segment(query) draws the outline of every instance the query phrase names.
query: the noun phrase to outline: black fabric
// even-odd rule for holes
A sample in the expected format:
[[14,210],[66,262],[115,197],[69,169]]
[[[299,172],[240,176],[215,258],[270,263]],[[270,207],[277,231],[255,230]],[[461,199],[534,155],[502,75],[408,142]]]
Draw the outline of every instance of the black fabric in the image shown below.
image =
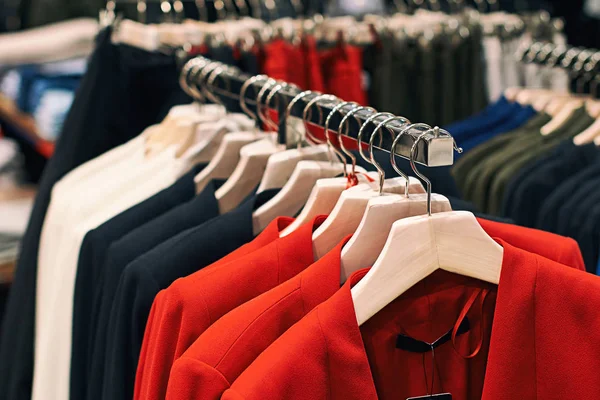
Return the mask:
[[600,182],[600,177],[595,177],[587,181],[577,187],[576,191],[572,192],[566,199],[566,202],[559,208],[558,217],[558,224],[555,232],[568,237],[572,232],[572,228],[574,227],[573,219],[578,210],[580,210],[582,204],[589,196],[592,193],[597,189]]
[[[582,146],[576,146],[569,140],[552,154],[534,165],[534,169],[526,168],[514,178],[511,184],[511,189],[520,182],[513,194],[514,198],[510,211],[507,215],[521,225],[534,228],[536,223],[541,205],[561,183],[597,161],[600,154],[593,143]],[[505,203],[507,203],[506,196],[512,196],[508,193],[505,197]]]
[[40,182],[34,208],[23,241],[21,255],[7,305],[0,345],[0,396],[3,400],[30,399],[32,382],[36,278],[38,249],[41,229],[50,199],[51,189],[54,183],[74,168],[118,145],[124,143],[142,132],[144,128],[160,120],[161,109],[166,109],[165,99],[171,99],[173,92],[181,91],[178,85],[174,61],[169,57],[161,55],[151,55],[142,51],[111,45],[109,28],[99,34],[96,50],[91,58],[90,64],[77,92],[75,100],[66,120],[53,158],[49,162]]
[[90,334],[87,350],[88,366],[87,374],[88,378],[86,399],[99,398],[101,394],[107,335],[113,300],[121,277],[128,264],[165,242],[188,229],[199,226],[219,215],[218,203],[215,196],[216,189],[221,186],[224,181],[220,180],[210,182],[202,192],[191,200],[136,228],[111,245],[108,250],[105,263],[97,279],[92,307],[92,313],[89,330]]
[[600,176],[600,162],[597,162],[576,174],[557,187],[549,197],[544,202],[541,208],[536,225],[536,228],[550,232],[559,232],[559,211],[564,204],[577,192],[579,188],[587,182],[599,176]]
[[600,272],[597,267],[599,263],[600,253],[600,203],[596,202],[597,203],[588,210],[587,217],[584,225],[579,230],[577,237],[575,238],[578,242],[581,250],[584,255],[584,260],[586,264],[586,269],[590,272],[596,274]]
[[265,191],[248,199],[236,209],[211,220],[195,228],[190,229],[172,238],[129,264],[121,277],[114,300],[109,325],[102,393],[101,399],[120,400],[130,400],[133,395],[135,376],[146,324],[153,301],[159,291],[166,288],[175,280],[189,275],[217,261],[253,239],[252,212],[278,193],[279,189]]
[[586,222],[594,218],[593,208],[600,203],[600,177],[596,177],[590,181],[589,185],[582,186],[578,193],[582,199],[569,217],[568,223],[566,225],[566,235],[571,237],[579,243],[586,267],[587,271],[595,273],[598,261],[596,249],[598,244],[591,232],[585,232],[584,228],[586,224]]
[[87,385],[88,341],[91,335],[90,326],[94,291],[110,245],[118,240],[134,229],[187,201],[191,200],[195,194],[195,187],[194,178],[207,164],[202,164],[195,167],[171,186],[144,201],[125,211],[96,228],[88,232],[83,240],[79,256],[74,294],[70,392],[70,398],[75,400],[84,398]]

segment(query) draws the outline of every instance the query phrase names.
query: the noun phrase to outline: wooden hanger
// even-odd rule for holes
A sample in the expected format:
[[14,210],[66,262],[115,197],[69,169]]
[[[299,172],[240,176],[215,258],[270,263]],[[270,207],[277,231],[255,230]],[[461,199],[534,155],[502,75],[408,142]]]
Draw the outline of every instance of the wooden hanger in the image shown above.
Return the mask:
[[[282,231],[281,237],[287,236],[317,216],[322,215],[328,215],[332,212],[342,193],[349,188],[349,182],[348,177],[339,178],[321,179],[317,181],[302,211],[292,224]],[[360,106],[356,103],[350,102],[345,102],[335,107],[326,120],[325,126],[328,130],[331,114],[340,109],[346,104],[357,105],[343,117],[339,125],[337,133],[340,147],[347,157],[352,160],[352,168],[351,173],[352,177],[357,177],[357,184],[366,183],[377,178],[377,173],[368,173],[362,168],[356,166],[356,157],[344,147],[341,137],[341,131],[345,126],[347,135],[348,119],[358,111],[370,109],[371,111],[376,112],[374,108]],[[327,134],[328,145],[334,147],[330,139],[329,134]],[[346,157],[341,156],[342,159]]]
[[[292,175],[298,163],[303,160],[324,161],[328,160],[329,154],[328,147],[324,145],[319,146],[301,147],[275,154],[269,159],[266,170],[264,174],[258,189],[258,193],[270,189],[283,187]],[[305,121],[312,106],[320,100],[327,99],[332,100],[337,99],[335,96],[319,94],[317,92],[317,96],[310,101],[304,108],[304,121]],[[296,102],[307,95],[316,92],[306,91],[295,96],[287,107],[286,116],[286,121],[290,120],[291,111]],[[266,103],[269,104],[272,97],[276,92],[285,86],[279,85],[272,90]],[[304,140],[307,130],[305,129],[297,143],[299,147]],[[276,129],[279,126],[270,120],[271,125]],[[295,127],[289,125],[290,129]]]
[[333,177],[342,173],[345,165],[338,163],[311,161],[300,161],[297,165],[292,175],[279,193],[272,199],[255,211],[253,215],[253,224],[255,234],[261,233],[276,216],[287,216],[292,217],[296,215],[306,203],[314,186],[319,179]]
[[[429,202],[427,215],[402,219],[394,223],[383,250],[373,267],[359,283],[353,287],[351,291],[358,324],[362,325],[373,316],[416,284],[438,269],[444,270],[495,284],[499,283],[504,253],[504,249],[486,234],[472,213],[459,211],[440,213],[432,216]],[[414,171],[427,185],[427,196],[431,198],[431,182],[417,171],[413,161],[417,144],[427,132],[414,143],[411,152],[411,165]]]
[[[287,236],[295,231],[300,227],[310,221],[315,217],[321,215],[328,215],[331,213],[343,192],[348,189],[348,179],[342,177],[338,178],[319,179],[315,184],[304,207],[301,212],[296,218],[293,223],[282,231],[281,237]],[[376,179],[377,177],[376,173],[368,173],[362,168],[358,166],[358,172],[362,175],[358,175],[359,184],[363,183],[367,183],[366,176]]]
[[209,163],[194,179],[196,186],[196,192],[200,193],[212,179],[228,179],[233,173],[240,160],[240,152],[243,147],[249,144],[266,138],[267,134],[256,131],[249,131],[247,132],[239,132],[226,134],[223,139],[216,153]]
[[[313,234],[313,248],[315,259],[319,259],[332,249],[345,237],[355,232],[363,216],[369,200],[379,196],[382,192],[399,194],[405,192],[406,182],[399,179],[386,180],[380,169],[379,174],[379,191],[376,190],[376,186],[369,184],[359,185],[343,192],[338,202],[326,220]],[[360,129],[358,135],[358,146],[360,154],[368,163],[372,161],[364,155],[362,145],[362,137],[365,127],[377,118],[384,116],[393,117],[391,113],[376,113],[367,119]],[[416,179],[409,182],[409,190],[414,192],[418,188],[422,188],[421,183]]]
[[[390,161],[394,169],[406,183],[406,190],[404,195],[385,194],[369,200],[365,213],[355,233],[342,250],[341,263],[341,278],[342,284],[353,273],[363,268],[370,267],[376,261],[382,250],[394,222],[401,219],[425,214],[427,210],[428,198],[423,187],[413,190],[419,194],[410,196],[408,187],[409,177],[397,167],[394,151],[402,136],[411,129],[430,129],[427,124],[411,124],[404,128],[391,145]],[[452,211],[449,200],[442,195],[433,195],[431,199],[431,208],[434,213]],[[400,117],[393,117],[382,122],[374,132],[369,143],[371,154],[373,150],[373,141],[378,131],[387,124]],[[383,170],[372,157],[371,161],[379,171]],[[420,193],[417,189],[423,189]]]
[[[285,145],[280,145],[276,142],[277,138],[276,134],[272,134],[270,138],[264,139],[246,146],[240,151],[240,160],[233,173],[223,186],[216,193],[216,197],[218,201],[221,213],[227,212],[238,206],[252,191],[260,182],[266,168],[269,157],[276,153],[285,150]],[[261,107],[261,100],[269,87],[274,87],[277,83],[274,79],[268,78],[257,96],[257,106],[258,115],[265,124],[268,123],[260,111]],[[245,92],[250,83],[251,83],[260,77],[254,77],[244,84],[240,96],[240,105],[248,111],[249,111],[245,103]]]
[[[345,164],[333,162],[299,161],[291,177],[278,195],[254,213],[254,224],[255,232],[261,232],[277,215],[294,216],[299,212],[306,203],[315,185],[319,179],[331,177],[342,173],[347,174]],[[324,126],[325,137],[327,138],[327,146],[315,146],[322,148],[324,157],[328,154],[328,148],[333,148],[329,135],[329,128],[332,117],[346,105],[353,104],[358,108],[358,103],[342,102],[334,107],[327,117]],[[326,95],[318,95],[306,105],[303,115],[303,121],[307,121],[307,114],[309,109],[320,100],[324,99],[337,100],[336,96]],[[295,99],[297,102],[298,95],[289,105],[287,111],[288,118]],[[271,157],[276,159],[281,153]],[[310,135],[314,142],[318,140]],[[320,115],[322,116],[321,108],[319,108]],[[337,154],[343,159],[343,155]],[[334,193],[330,189],[329,194]],[[312,199],[316,201],[317,197]]]

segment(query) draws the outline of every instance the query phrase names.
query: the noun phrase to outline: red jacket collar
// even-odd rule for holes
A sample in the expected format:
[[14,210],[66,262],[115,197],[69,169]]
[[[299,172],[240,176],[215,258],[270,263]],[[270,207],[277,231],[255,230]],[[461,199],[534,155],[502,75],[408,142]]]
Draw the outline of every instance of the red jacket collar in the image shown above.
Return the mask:
[[[500,240],[496,240],[504,247],[504,258],[495,311],[483,398],[497,399],[497,393],[506,393],[507,386],[515,387],[517,396],[511,398],[535,398],[535,388],[532,384],[535,380],[535,320],[534,297],[539,257],[516,248]],[[362,337],[356,318],[350,289],[369,271],[365,269],[355,273],[338,292],[327,301],[317,308],[322,332],[328,345],[328,371],[346,371],[330,374],[331,381],[332,398],[345,399],[358,398],[362,400],[378,398]],[[402,297],[420,296],[424,291],[431,289],[431,282],[426,286],[415,286]],[[515,371],[514,376],[507,380],[507,371]],[[443,285],[442,279],[431,277]],[[353,379],[345,379],[350,373]],[[520,368],[511,368],[516,363]],[[458,281],[464,277],[455,277]]]

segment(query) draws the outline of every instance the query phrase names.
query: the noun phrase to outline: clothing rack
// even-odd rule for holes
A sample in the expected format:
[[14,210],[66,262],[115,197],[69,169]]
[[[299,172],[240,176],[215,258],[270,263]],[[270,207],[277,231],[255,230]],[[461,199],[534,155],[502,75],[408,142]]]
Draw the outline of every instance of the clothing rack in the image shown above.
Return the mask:
[[[182,70],[181,84],[192,88],[191,94],[199,92],[193,89],[203,88],[213,100],[219,102],[225,99],[231,99],[239,101],[243,86],[248,82],[247,89],[244,93],[244,100],[247,105],[257,105],[257,96],[265,84],[267,77],[254,77],[244,73],[237,68],[201,57],[196,57],[186,63]],[[398,156],[429,167],[449,166],[453,164],[455,144],[454,140],[448,132],[437,127],[420,124],[420,127],[426,126],[427,130],[408,129],[402,135],[393,151]],[[312,112],[307,113],[307,120],[311,125],[325,129],[325,120],[337,105],[337,112],[331,116],[328,128],[330,132],[337,132],[344,115],[357,106],[351,103],[341,106],[344,100],[328,96],[313,102]],[[364,127],[361,139],[363,145],[368,144],[378,124],[391,117],[390,112],[373,118],[377,111],[372,108],[367,107],[351,115],[348,131],[342,132],[342,136],[357,140],[360,128],[370,119],[368,126]],[[303,91],[284,82],[276,82],[280,86],[270,94],[272,98],[267,107],[276,110],[279,116],[286,115],[288,106]],[[406,125],[399,120],[391,122],[386,126],[393,136],[382,129],[380,138],[375,138],[375,149],[391,152],[394,138],[401,134]],[[290,111],[290,116],[303,119],[306,106],[321,93],[314,92],[297,99]],[[279,120],[279,140],[282,144],[286,143],[286,117]],[[202,73],[204,69],[211,72]],[[263,99],[267,97],[268,89]],[[321,113],[317,109],[317,103]],[[273,89],[276,85],[269,87]]]
[[566,69],[573,78],[577,78],[586,75],[598,76],[600,72],[600,50],[568,46],[563,46],[552,43],[542,42],[533,42],[523,47],[517,56],[521,62],[528,63],[532,63],[552,68],[556,67]]

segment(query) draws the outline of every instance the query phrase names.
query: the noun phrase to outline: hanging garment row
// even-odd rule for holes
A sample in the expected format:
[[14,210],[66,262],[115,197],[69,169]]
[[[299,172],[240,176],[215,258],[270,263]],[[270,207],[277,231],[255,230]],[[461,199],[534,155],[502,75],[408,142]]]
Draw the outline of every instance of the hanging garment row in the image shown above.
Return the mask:
[[[353,354],[363,346],[356,320],[371,325],[373,337],[378,337],[378,311],[398,296],[423,302],[457,278],[452,274],[438,273],[422,284],[424,292],[401,294],[411,286],[402,270],[388,270],[390,264],[418,272],[417,282],[439,266],[474,279],[461,280],[444,306],[463,308],[473,328],[484,319],[465,300],[489,281],[489,294],[478,299],[489,306],[498,290],[501,326],[517,319],[505,299],[520,298],[530,320],[546,326],[549,313],[527,305],[533,296],[544,296],[562,327],[583,335],[580,323],[593,329],[595,321],[586,319],[596,305],[592,294],[583,305],[576,284],[595,294],[596,278],[565,268],[584,269],[577,243],[567,238],[479,218],[455,211],[470,205],[449,198],[456,191],[448,174],[436,174],[452,163],[453,140],[444,131],[340,100],[336,96],[293,90],[293,84],[241,73],[237,69],[203,59],[192,60],[178,75],[173,57],[115,44],[109,27],[101,35],[57,148],[42,181],[7,310],[0,346],[0,392],[5,399],[22,399],[35,398],[161,398],[168,394],[173,364],[220,318],[236,310],[247,302],[278,289],[265,305],[279,304],[280,285],[294,278],[313,282],[300,287],[316,295],[306,304],[293,301],[283,316],[267,313],[277,323],[267,323],[256,334],[267,339],[257,347],[240,342],[242,355],[231,360],[232,374],[215,367],[228,381],[215,389],[218,398],[229,385],[236,393],[243,389],[234,383],[260,359],[272,360],[271,345],[290,337],[312,337],[294,323],[312,324],[315,312],[300,321],[314,307],[342,295],[343,304],[330,305],[331,326],[342,311],[342,326],[355,330],[349,352],[338,346],[340,357]],[[461,332],[453,344],[485,338],[475,366],[450,352],[430,391],[423,381],[401,385],[407,397],[448,389],[459,398],[477,398],[483,389],[498,398],[505,388],[482,388],[487,352],[508,354],[518,351],[512,335],[501,349],[497,335],[465,327],[459,314],[445,313],[436,332],[440,338],[457,322]],[[560,352],[551,360],[567,367],[539,362],[560,377],[537,376],[512,390],[531,388],[534,380],[542,381],[541,397],[564,390],[594,398],[598,392],[593,384],[574,384],[567,356]],[[369,398],[375,389],[386,399],[389,383],[379,380],[388,367],[358,373],[358,390],[341,398]],[[375,300],[348,302],[350,275],[373,264],[387,275],[382,284],[380,272],[366,275],[357,297]],[[434,167],[423,168],[437,194],[413,178],[385,179],[382,173],[370,174],[366,170],[391,170],[387,177],[416,171],[416,162]],[[347,376],[366,366],[379,349],[372,348],[334,372]],[[333,132],[361,139],[368,148],[355,145],[356,169],[346,165],[346,142]],[[447,371],[457,361],[481,375],[470,385]],[[416,316],[407,315],[407,330],[396,330],[410,339],[434,343],[431,332],[412,331]],[[284,367],[270,372],[259,366],[256,382],[263,384],[276,372],[282,388],[292,377]],[[285,398],[278,385],[263,385],[242,396]],[[286,152],[269,130],[278,130],[281,143],[332,142]],[[318,398],[324,380],[301,379],[307,397]],[[192,386],[200,381],[186,378],[173,389],[203,395]],[[549,267],[533,294],[535,264]],[[316,348],[304,353],[319,368],[325,353]],[[259,121],[226,110],[232,98],[246,113]],[[217,105],[189,104],[188,92],[199,100],[212,99]],[[568,306],[578,309],[579,319],[561,314]],[[419,352],[419,368],[402,363],[408,372],[424,372]],[[578,358],[595,366],[595,354],[588,352]],[[498,363],[486,380],[498,385]],[[376,150],[377,146],[405,157],[402,161]],[[235,335],[237,327],[223,327],[215,331]],[[210,313],[197,320],[195,316],[210,303]],[[510,279],[520,279],[531,286],[511,285]],[[345,154],[332,164],[328,153]],[[528,398],[525,393],[509,393],[514,398]],[[311,278],[301,274],[313,265]],[[532,343],[524,344],[527,351],[537,350]],[[467,385],[474,395],[461,394]],[[542,333],[550,340],[558,332]],[[345,338],[343,330],[332,343]],[[299,391],[289,396],[303,398]]]
[[[600,52],[587,49],[562,47],[547,43],[534,43],[521,51],[521,58],[526,64],[540,71],[538,85],[528,89],[512,88],[497,102],[478,115],[447,128],[466,151],[453,168],[452,172],[464,198],[474,203],[478,209],[493,215],[509,218],[524,226],[533,227],[575,238],[579,243],[585,259],[587,270],[595,273],[599,262],[598,217],[594,202],[596,189],[593,178],[598,158],[600,103],[597,98],[600,81]],[[557,70],[561,70],[573,79],[573,92],[543,88],[544,82],[554,80]]]
[[[544,329],[559,322],[579,341],[587,338],[580,324],[593,328],[594,300],[577,295],[578,285],[593,293],[599,278],[585,274],[578,247],[571,239],[481,219],[452,207],[448,198],[436,193],[415,165],[452,165],[454,141],[445,131],[327,95],[296,89],[291,84],[261,76],[245,76],[235,68],[200,58],[187,62],[177,79],[189,94],[218,103],[211,105],[187,105],[171,108],[161,123],[144,128],[142,134],[71,171],[54,185],[40,240],[37,273],[33,398],[261,398],[328,398],[397,398],[448,392],[459,398],[501,397],[528,398],[532,387],[543,397],[562,391],[593,397],[600,392],[591,381],[580,385],[581,373],[568,362],[573,353],[552,348],[553,358],[535,359],[536,368],[506,370],[502,356],[538,351],[546,355],[560,331]],[[386,162],[401,177],[386,179],[375,156],[375,146],[389,150]],[[356,157],[380,172],[373,174],[346,164],[346,157]],[[259,121],[223,109],[231,98]],[[404,370],[402,386],[388,373],[394,365]],[[524,383],[508,388],[499,382],[508,374]],[[437,353],[430,363],[423,364],[423,344]],[[280,143],[290,143],[290,150],[275,141],[277,133],[256,130],[256,123],[280,133]],[[360,141],[351,154],[344,134]],[[595,354],[580,355],[581,360],[594,366]],[[395,153],[409,160],[408,165],[396,163]],[[405,175],[410,170],[427,184]],[[521,310],[527,314],[524,320],[514,315]],[[577,317],[568,312],[572,306],[579,310]],[[325,144],[297,147],[305,142]]]

